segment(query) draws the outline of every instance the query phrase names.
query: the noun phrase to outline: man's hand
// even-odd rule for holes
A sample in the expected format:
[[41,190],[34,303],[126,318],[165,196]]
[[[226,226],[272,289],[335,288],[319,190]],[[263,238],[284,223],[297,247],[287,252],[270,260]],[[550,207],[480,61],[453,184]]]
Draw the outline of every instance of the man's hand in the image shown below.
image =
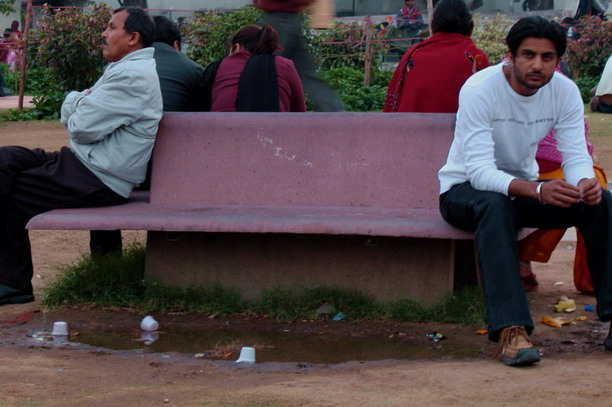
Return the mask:
[[588,179],[586,178],[579,181],[578,186],[584,203],[591,206],[596,205],[600,203],[602,199],[602,188],[596,178],[592,178]]
[[584,199],[583,193],[580,188],[559,179],[556,179],[543,183],[540,191],[541,202],[545,203],[545,204],[558,206],[566,208],[574,204],[579,203],[581,199]]
[[591,112],[595,113],[598,112],[599,108],[599,97],[597,96],[595,96],[591,99],[590,104],[590,108]]

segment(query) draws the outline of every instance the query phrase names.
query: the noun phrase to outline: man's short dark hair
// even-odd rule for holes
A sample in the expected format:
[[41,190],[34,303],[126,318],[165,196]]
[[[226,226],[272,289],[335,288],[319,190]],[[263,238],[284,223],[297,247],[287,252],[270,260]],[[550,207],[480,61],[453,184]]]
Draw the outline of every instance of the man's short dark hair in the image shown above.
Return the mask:
[[151,16],[143,9],[137,6],[127,6],[125,7],[121,7],[114,10],[113,14],[123,11],[128,11],[128,16],[125,21],[124,28],[125,31],[130,34],[136,32],[140,34],[142,47],[150,47],[154,41],[155,35],[155,24]]
[[176,41],[179,45],[180,50],[181,39],[182,41],[180,30],[176,24],[168,18],[164,16],[155,16],[153,17],[155,24],[155,42],[160,42],[165,43],[173,47]]
[[530,38],[541,38],[550,40],[554,43],[558,59],[565,53],[567,43],[566,36],[562,27],[554,21],[538,16],[530,16],[521,19],[513,25],[508,34],[506,41],[510,52],[514,57],[524,39]]
[[472,33],[474,26],[471,12],[463,0],[443,0],[438,2],[435,8],[432,21],[432,32],[458,33],[463,35],[470,36]]

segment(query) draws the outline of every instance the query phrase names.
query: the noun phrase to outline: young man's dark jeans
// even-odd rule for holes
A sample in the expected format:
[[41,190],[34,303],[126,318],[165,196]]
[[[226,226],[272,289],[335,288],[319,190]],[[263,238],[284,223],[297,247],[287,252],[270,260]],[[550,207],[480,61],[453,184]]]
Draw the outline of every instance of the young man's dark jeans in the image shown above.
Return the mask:
[[536,199],[520,197],[511,198],[499,193],[474,189],[468,181],[455,186],[440,196],[440,210],[444,219],[455,227],[474,232],[483,278],[483,285],[488,317],[490,340],[497,341],[501,330],[507,326],[518,325],[525,326],[528,332],[532,333],[534,326],[529,310],[527,299],[520,279],[517,234],[521,227],[531,227],[549,229],[564,229],[575,226],[579,227],[586,243],[588,261],[598,303],[597,308],[599,318],[603,321],[612,321],[612,254],[612,229],[609,224],[612,219],[612,197],[608,191],[604,191],[601,204],[594,206],[589,206],[582,203],[566,208],[542,204]]

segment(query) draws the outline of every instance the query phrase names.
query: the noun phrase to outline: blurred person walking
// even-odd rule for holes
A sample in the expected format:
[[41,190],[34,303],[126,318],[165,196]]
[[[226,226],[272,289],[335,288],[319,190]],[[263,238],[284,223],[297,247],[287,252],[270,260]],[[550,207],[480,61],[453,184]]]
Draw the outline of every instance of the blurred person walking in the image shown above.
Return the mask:
[[313,102],[317,111],[329,112],[338,111],[345,111],[345,106],[337,95],[318,75],[313,62],[308,52],[306,41],[304,35],[300,13],[315,0],[253,0],[254,6],[264,11],[262,23],[271,25],[278,33],[280,37],[280,42],[284,49],[278,54],[293,61],[301,79],[305,92]]

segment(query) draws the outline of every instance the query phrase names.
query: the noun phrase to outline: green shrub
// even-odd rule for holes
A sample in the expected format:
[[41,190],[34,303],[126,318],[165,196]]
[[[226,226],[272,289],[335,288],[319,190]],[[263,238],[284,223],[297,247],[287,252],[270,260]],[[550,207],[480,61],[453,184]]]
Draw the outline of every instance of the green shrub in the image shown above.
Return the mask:
[[331,85],[336,90],[343,101],[348,111],[352,111],[356,112],[363,111],[381,111],[390,79],[393,72],[376,70],[372,74],[372,83],[370,87],[364,87],[364,71],[352,68],[344,67],[342,68],[334,68],[321,73],[321,77]]
[[612,53],[612,22],[608,21],[603,21],[596,17],[584,17],[576,28],[580,38],[568,41],[568,49],[566,53],[574,78],[589,77],[600,77],[607,60]]
[[0,14],[8,15],[14,11],[14,8],[15,0],[1,0],[0,3]]
[[47,6],[32,35],[38,42],[37,47],[30,47],[30,63],[28,69],[29,92],[36,95],[33,102],[37,108],[26,114],[30,118],[59,118],[59,111],[66,92],[73,90],[81,90],[91,87],[100,76],[106,63],[102,55],[102,40],[101,35],[105,28],[111,15],[111,9],[104,4],[94,6],[90,9],[76,8],[67,9],[60,12],[54,12]]
[[[318,31],[311,30],[309,37],[313,57],[319,69],[326,70],[345,67],[359,69],[363,70],[365,65],[366,37],[366,25],[355,22],[349,23],[335,22],[331,28]],[[376,32],[372,38],[373,58],[373,68],[376,69],[376,64],[385,51],[384,45]]]
[[507,19],[504,15],[498,14],[492,19],[486,19],[477,13],[474,17],[475,28],[472,37],[477,47],[484,51],[489,57],[491,64],[495,64],[499,63],[506,57],[507,51],[507,47],[505,41],[508,31],[514,21]]
[[261,11],[251,6],[248,6],[243,8],[226,12],[196,12],[193,17],[187,20],[183,26],[183,33],[188,43],[187,56],[201,65],[205,67],[209,64],[224,57],[227,51],[227,44],[228,38],[244,25],[257,23],[260,19],[262,15]]
[[589,103],[592,97],[590,90],[597,85],[599,81],[599,77],[590,77],[586,76],[578,78],[574,79],[574,81],[580,90],[581,96],[584,103]]

